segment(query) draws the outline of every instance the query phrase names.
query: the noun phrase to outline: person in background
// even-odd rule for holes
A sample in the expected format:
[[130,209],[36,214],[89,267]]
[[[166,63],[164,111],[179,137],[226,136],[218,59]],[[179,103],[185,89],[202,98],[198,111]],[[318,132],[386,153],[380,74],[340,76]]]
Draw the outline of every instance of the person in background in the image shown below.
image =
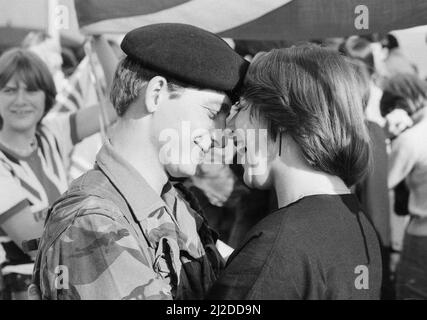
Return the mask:
[[387,55],[384,61],[385,69],[387,78],[390,78],[398,74],[410,74],[417,75],[418,71],[416,65],[409,60],[402,50],[396,37],[391,34],[387,34],[382,43],[383,48],[387,49]]
[[[383,263],[382,299],[394,299],[394,283],[392,280],[393,276],[390,269],[390,256],[392,251],[391,242],[391,232],[390,209],[389,193],[387,184],[388,164],[386,145],[386,136],[383,129],[375,122],[366,119],[366,123],[370,138],[372,149],[372,161],[371,168],[364,179],[357,183],[354,190],[365,212],[372,223],[379,236],[381,247]],[[354,66],[359,82],[360,94],[363,98],[363,106],[365,112],[370,94],[370,76],[366,66],[361,60],[353,59],[349,62]]]
[[65,75],[62,70],[63,60],[61,53],[61,46],[52,38],[43,32],[30,32],[24,39],[21,44],[21,48],[25,49],[34,53],[45,63],[48,68],[51,75],[52,75],[55,85],[57,91],[60,91],[66,82]]
[[[229,258],[226,268],[208,295],[208,299],[379,299],[382,273],[380,246],[377,235],[372,225],[366,217],[355,195],[350,192],[350,187],[364,178],[369,167],[370,151],[368,132],[364,120],[362,100],[353,68],[339,53],[313,46],[305,46],[276,50],[254,57],[246,76],[240,102],[233,107],[226,125],[235,130],[238,153],[247,160],[244,165],[244,181],[248,186],[263,189],[273,188],[277,196],[279,209],[269,214],[251,230]],[[249,130],[267,130],[266,148],[257,149],[246,141],[243,133]]]
[[382,87],[383,72],[384,67],[378,60],[376,57],[375,45],[368,39],[360,36],[352,36],[347,38],[340,48],[340,52],[353,59],[363,62],[369,75],[369,98],[366,103],[365,112],[366,119],[370,121],[375,122],[380,126],[384,126],[384,120],[380,113],[379,106],[382,94],[383,94]]
[[[100,106],[90,107],[71,114],[57,115],[50,115],[49,112],[55,103],[56,89],[51,73],[45,63],[35,54],[25,49],[14,48],[4,52],[0,59],[0,227],[7,236],[1,239],[7,258],[2,267],[9,293],[9,298],[26,298],[26,287],[29,283],[32,266],[33,257],[22,252],[22,241],[41,237],[48,206],[54,202],[68,187],[67,172],[68,157],[73,145],[100,130],[99,114]],[[112,122],[118,117],[110,104],[105,107]]]
[[426,141],[427,133],[427,83],[412,74],[399,74],[388,80],[385,86],[385,93],[381,104],[383,113],[386,117],[398,112],[402,114],[403,118],[409,118],[409,121],[400,121],[393,132],[395,137],[391,142],[391,150],[389,154],[388,187],[393,188],[405,179],[409,191],[409,197],[408,210],[411,217],[405,233],[402,252],[396,275],[396,298],[401,299],[427,299],[427,271],[426,267],[427,259],[427,145]]

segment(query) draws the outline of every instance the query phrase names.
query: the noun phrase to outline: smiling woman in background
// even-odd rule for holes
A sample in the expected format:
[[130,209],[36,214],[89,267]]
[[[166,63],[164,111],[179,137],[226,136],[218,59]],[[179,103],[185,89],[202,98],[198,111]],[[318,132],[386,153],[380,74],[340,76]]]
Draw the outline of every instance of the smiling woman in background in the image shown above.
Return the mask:
[[[71,114],[52,115],[46,116],[55,103],[56,90],[51,74],[42,60],[34,54],[24,49],[11,49],[0,56],[0,227],[12,241],[2,243],[7,256],[7,262],[1,267],[8,267],[10,274],[5,280],[14,298],[22,298],[26,295],[17,294],[26,291],[25,283],[26,277],[19,274],[19,270],[25,269],[25,264],[31,271],[32,258],[21,251],[22,241],[40,237],[43,230],[44,221],[48,206],[53,203],[68,187],[66,168],[73,145],[86,137],[99,131],[99,106],[90,107]],[[115,120],[115,113],[112,106],[109,110],[109,119]]]
[[[370,151],[368,133],[364,121],[361,95],[353,69],[345,59],[337,53],[313,46],[274,50],[255,58],[247,72],[242,98],[228,119],[228,126],[236,130],[238,149],[245,150],[246,159],[244,181],[248,186],[263,189],[272,188],[276,192],[279,209],[271,213],[253,228],[231,256],[225,270],[211,291],[210,298],[217,299],[379,299],[381,283],[381,257],[378,238],[371,224],[362,211],[355,195],[350,193],[350,187],[363,178],[369,167]],[[265,128],[268,133],[268,148],[254,150],[239,134],[249,129],[259,130]]]

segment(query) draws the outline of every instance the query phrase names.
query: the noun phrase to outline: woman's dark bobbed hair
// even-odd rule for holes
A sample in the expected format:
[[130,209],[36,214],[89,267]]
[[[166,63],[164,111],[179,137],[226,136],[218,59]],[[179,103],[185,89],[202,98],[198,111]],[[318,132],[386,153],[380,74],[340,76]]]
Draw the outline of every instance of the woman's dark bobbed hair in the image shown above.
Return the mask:
[[251,64],[246,77],[242,97],[251,107],[252,114],[267,122],[269,134],[274,139],[282,132],[292,137],[300,147],[303,155],[309,165],[316,169],[341,178],[350,187],[361,180],[368,171],[370,162],[370,139],[364,119],[362,97],[354,67],[350,63],[347,59],[336,52],[313,45],[305,45],[284,49],[275,49],[256,58]]

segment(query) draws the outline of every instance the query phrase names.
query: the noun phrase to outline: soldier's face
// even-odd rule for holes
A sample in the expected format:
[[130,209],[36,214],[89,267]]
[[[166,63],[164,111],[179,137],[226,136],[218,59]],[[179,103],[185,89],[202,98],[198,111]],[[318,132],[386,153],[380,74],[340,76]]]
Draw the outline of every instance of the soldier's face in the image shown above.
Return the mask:
[[199,164],[202,163],[207,154],[213,146],[220,145],[216,133],[225,128],[225,120],[231,104],[229,98],[223,93],[210,90],[199,90],[190,88],[186,88],[175,92],[171,92],[166,99],[164,99],[159,107],[153,115],[153,128],[154,138],[158,139],[159,153],[159,158],[161,162],[165,167],[169,174],[175,177],[186,177],[194,175]]

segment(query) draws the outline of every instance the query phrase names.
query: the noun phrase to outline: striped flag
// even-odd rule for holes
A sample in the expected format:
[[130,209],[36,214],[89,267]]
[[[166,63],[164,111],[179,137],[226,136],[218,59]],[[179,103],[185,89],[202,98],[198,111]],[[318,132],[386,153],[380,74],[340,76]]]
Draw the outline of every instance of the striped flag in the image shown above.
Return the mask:
[[[78,67],[62,87],[56,98],[57,102],[51,112],[64,113],[74,112],[84,108],[99,104],[99,100],[96,92],[95,81],[101,82],[101,87],[105,90],[104,78],[99,66],[95,62],[95,67],[91,66],[90,61],[87,55],[80,63]],[[69,181],[73,180],[88,170],[93,167],[96,154],[102,144],[102,136],[98,133],[84,140],[74,147],[70,160],[69,169]],[[96,79],[93,72],[94,67],[98,70]],[[106,122],[100,119],[103,125]],[[102,111],[100,116],[102,119]],[[106,128],[102,128],[104,132]]]
[[356,34],[366,34],[376,32],[385,32],[427,24],[427,1],[423,0],[267,0],[109,0],[75,0],[76,11],[81,29],[87,34],[112,33],[125,33],[134,28],[149,24],[170,22],[191,24],[218,34],[223,37],[238,39],[269,40],[305,40]]
[[66,80],[56,98],[57,102],[53,110],[57,112],[74,112],[80,109],[97,103],[95,90],[92,81],[92,77],[88,57],[85,57],[80,63],[72,75]]

